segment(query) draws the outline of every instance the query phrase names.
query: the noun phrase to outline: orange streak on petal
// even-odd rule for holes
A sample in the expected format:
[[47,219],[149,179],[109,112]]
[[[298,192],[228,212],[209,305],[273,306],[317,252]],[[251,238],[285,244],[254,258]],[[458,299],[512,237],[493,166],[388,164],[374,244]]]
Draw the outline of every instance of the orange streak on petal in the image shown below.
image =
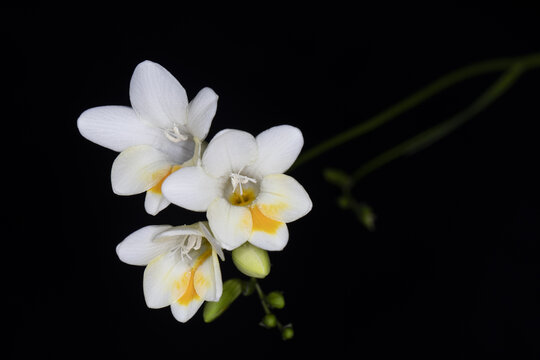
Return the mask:
[[271,234],[275,234],[283,223],[279,221],[274,220],[264,215],[261,211],[258,206],[252,206],[250,209],[252,217],[252,222],[253,224],[252,231],[260,231],[265,232]]
[[159,171],[153,174],[152,173],[152,177],[156,179],[160,178],[159,182],[154,186],[148,190],[152,192],[160,195],[162,194],[161,189],[163,183],[168,176],[174,172],[181,168],[181,165],[173,165],[169,170],[165,171]]
[[283,211],[289,207],[286,203],[276,203],[274,204],[258,204],[258,206],[263,215],[272,219],[279,219],[280,215]]
[[[194,300],[199,300],[200,298],[195,289],[194,283],[195,279],[194,280],[196,271],[201,265],[212,253],[212,249],[210,248],[203,253],[197,260],[190,271],[186,272],[180,280],[179,282],[188,281],[187,287],[184,293],[177,301],[178,304],[185,306],[189,305],[190,302]],[[197,281],[202,281],[198,279],[201,277],[198,277]]]
[[176,301],[181,305],[187,306],[193,299],[198,300],[199,298],[195,290],[194,284],[194,280],[193,271],[189,271],[184,274],[183,278],[189,277],[189,282],[187,286],[186,290],[182,296]]

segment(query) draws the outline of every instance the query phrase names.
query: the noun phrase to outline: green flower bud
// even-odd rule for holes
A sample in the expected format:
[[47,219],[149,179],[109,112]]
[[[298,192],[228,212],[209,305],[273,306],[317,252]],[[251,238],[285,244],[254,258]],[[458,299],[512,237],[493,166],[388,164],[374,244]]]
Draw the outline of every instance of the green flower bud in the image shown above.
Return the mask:
[[276,326],[277,324],[277,319],[275,315],[273,314],[268,314],[264,316],[262,320],[262,325],[267,328],[272,328]]
[[222,314],[242,292],[242,281],[239,279],[229,279],[223,283],[223,290],[221,298],[216,302],[205,302],[205,306],[203,312],[203,318],[206,323],[208,323],[214,320]]
[[258,278],[264,278],[270,273],[270,260],[267,252],[247,242],[246,243],[232,251],[232,258],[233,262],[239,271],[248,276]]
[[283,296],[281,292],[277,291],[271,291],[266,297],[266,301],[270,307],[278,309],[282,309],[285,305],[285,301]]
[[374,213],[372,208],[368,205],[364,203],[360,203],[357,208],[356,211],[358,218],[360,221],[364,226],[364,227],[370,231],[374,231],[375,229],[375,223],[376,217]]
[[291,324],[290,324],[283,327],[282,332],[282,339],[285,340],[289,340],[293,338],[294,336],[294,332]]

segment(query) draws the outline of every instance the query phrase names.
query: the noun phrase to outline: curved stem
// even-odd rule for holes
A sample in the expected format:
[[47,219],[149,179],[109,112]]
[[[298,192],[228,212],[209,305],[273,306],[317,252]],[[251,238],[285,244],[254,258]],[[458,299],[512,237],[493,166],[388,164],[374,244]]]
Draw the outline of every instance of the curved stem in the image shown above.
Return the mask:
[[428,146],[447,135],[479,113],[487,107],[508,90],[525,70],[522,64],[517,62],[499,77],[495,83],[491,86],[468,107],[449,119],[425,131],[402,143],[384,152],[366,163],[353,173],[350,180],[354,183],[358,181],[370,173],[391,161],[403,155],[412,153]]
[[261,287],[260,286],[257,280],[258,279],[251,277],[253,278],[251,278],[257,293],[261,302],[261,304],[266,315],[267,314],[271,314],[271,310],[270,312],[268,305],[266,303],[265,297]]
[[[253,283],[256,291],[259,297],[261,304],[266,315],[272,314],[267,303],[264,293],[256,278],[252,277],[251,280]],[[283,326],[280,321],[276,319],[276,326],[280,332],[283,330]]]
[[445,75],[379,114],[345,131],[338,134],[301,154],[291,168],[291,170],[334,148],[370,131],[382,125],[408,110],[422,103],[431,97],[456,84],[470,78],[481,75],[495,72],[504,71],[516,63],[520,63],[525,69],[540,66],[540,53],[519,57],[494,59],[474,64],[464,67]]

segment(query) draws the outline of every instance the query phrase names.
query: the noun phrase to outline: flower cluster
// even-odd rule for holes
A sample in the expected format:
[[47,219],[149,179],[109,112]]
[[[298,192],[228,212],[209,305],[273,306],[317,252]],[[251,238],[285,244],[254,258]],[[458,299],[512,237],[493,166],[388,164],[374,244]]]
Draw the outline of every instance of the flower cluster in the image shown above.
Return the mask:
[[289,125],[274,126],[255,137],[245,131],[226,129],[219,132],[209,142],[205,141],[217,109],[218,96],[211,88],[204,88],[189,102],[184,88],[165,68],[151,61],[144,61],[137,66],[131,79],[129,91],[131,106],[104,106],[88,109],[81,114],[77,123],[80,133],[88,140],[120,153],[113,162],[111,173],[112,190],[119,195],[133,195],[146,192],[144,207],[148,214],[155,215],[172,203],[188,210],[206,213],[207,221],[182,226],[152,225],[141,228],[130,235],[117,246],[117,253],[121,261],[129,264],[145,266],[143,282],[144,297],[148,308],[170,307],[177,321],[186,322],[195,314],[204,301],[219,301],[223,291],[219,260],[224,260],[223,249],[231,251],[249,246],[258,250],[276,251],[285,248],[289,237],[287,224],[307,214],[311,209],[312,203],[306,191],[294,178],[284,174],[297,158],[303,145],[301,130]]

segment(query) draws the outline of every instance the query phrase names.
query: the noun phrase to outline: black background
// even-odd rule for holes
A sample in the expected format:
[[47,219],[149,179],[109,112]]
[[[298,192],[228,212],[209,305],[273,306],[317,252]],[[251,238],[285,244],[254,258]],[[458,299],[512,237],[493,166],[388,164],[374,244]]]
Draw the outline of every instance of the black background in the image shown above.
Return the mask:
[[[387,124],[290,172],[307,189],[315,205],[309,215],[289,225],[290,241],[284,251],[271,253],[272,271],[261,283],[264,290],[284,290],[287,306],[277,313],[281,321],[294,323],[295,339],[283,343],[276,332],[257,326],[263,313],[256,297],[240,298],[219,320],[205,325],[200,311],[186,324],[177,323],[168,309],[150,310],[144,305],[141,268],[119,262],[114,247],[130,233],[145,225],[190,223],[204,219],[204,215],[171,206],[153,218],[143,210],[144,195],[120,198],[110,191],[110,167],[117,154],[83,139],[76,127],[77,117],[87,108],[104,105],[129,105],[129,81],[136,64],[147,59],[160,63],[179,79],[191,99],[204,85],[213,88],[221,98],[208,139],[223,128],[238,128],[255,134],[274,125],[291,124],[303,130],[306,149],[378,113],[442,75],[475,61],[540,52],[540,12],[531,7],[475,8],[450,4],[406,10],[389,5],[379,8],[288,8],[267,4],[257,8],[150,8],[137,14],[99,9],[13,9],[4,11],[5,86],[12,97],[3,122],[5,235],[3,252],[8,341],[5,351],[15,359],[37,354],[52,358],[77,358],[84,354],[123,358],[241,356],[290,357],[298,350],[373,359],[407,356],[418,358],[469,358],[517,355],[528,360],[540,356],[539,236],[538,169],[538,139],[540,70],[528,71],[506,95],[453,134],[418,154],[397,160],[365,178],[354,191],[358,199],[369,202],[378,217],[374,234],[364,230],[353,215],[336,207],[337,189],[323,180],[322,171],[326,166],[352,171],[377,154],[462,110],[496,79],[497,74],[483,76],[457,85]],[[224,279],[239,276],[229,257],[221,266]]]

